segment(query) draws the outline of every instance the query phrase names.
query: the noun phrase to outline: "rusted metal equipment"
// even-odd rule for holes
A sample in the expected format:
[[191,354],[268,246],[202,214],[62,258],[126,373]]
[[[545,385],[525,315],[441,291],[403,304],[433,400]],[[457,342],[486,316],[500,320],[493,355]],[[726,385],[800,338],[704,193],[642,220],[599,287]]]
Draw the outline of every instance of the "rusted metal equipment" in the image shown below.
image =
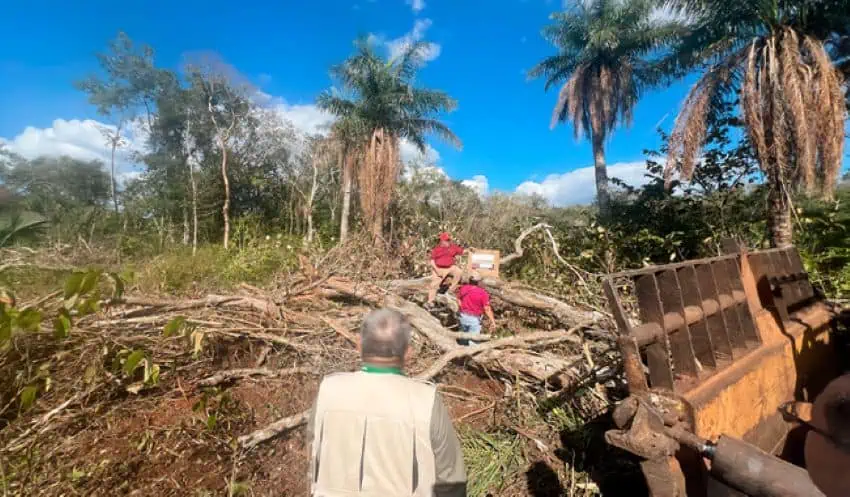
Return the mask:
[[836,313],[814,291],[795,248],[750,252],[734,244],[725,255],[609,275],[603,286],[619,331],[619,341],[631,396],[616,409],[614,418],[619,430],[611,430],[606,437],[610,443],[642,457],[642,468],[652,495],[666,497],[689,496],[758,495],[781,497],[818,494],[806,471],[774,457],[780,455],[802,463],[802,442],[791,432],[801,425],[785,421],[779,408],[791,401],[812,402],[829,381],[837,376],[837,363],[830,339],[830,328]]

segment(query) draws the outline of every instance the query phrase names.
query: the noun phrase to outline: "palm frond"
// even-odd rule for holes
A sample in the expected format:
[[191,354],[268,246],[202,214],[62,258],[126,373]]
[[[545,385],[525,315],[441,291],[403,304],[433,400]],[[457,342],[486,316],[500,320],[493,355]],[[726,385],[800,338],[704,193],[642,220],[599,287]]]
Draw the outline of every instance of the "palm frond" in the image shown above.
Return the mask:
[[0,248],[9,246],[19,241],[26,239],[30,239],[41,234],[46,227],[47,221],[44,217],[36,213],[25,211],[24,212],[10,213],[0,217]]
[[351,116],[356,112],[357,106],[356,102],[335,94],[330,91],[324,91],[316,97],[316,104],[319,108],[339,117],[347,117]]
[[450,128],[441,122],[433,119],[412,119],[407,121],[407,127],[402,130],[401,136],[407,138],[416,143],[415,137],[421,137],[428,134],[432,134],[437,136],[444,141],[452,145],[458,149],[462,149],[462,142]]

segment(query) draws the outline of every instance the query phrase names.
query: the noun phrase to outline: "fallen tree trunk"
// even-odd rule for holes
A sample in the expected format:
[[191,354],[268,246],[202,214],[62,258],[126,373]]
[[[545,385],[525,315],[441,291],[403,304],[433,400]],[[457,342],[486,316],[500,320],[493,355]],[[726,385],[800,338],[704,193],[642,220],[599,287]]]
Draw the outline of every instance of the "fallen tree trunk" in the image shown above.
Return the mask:
[[[398,311],[407,317],[413,327],[444,353],[458,351],[459,357],[471,356],[464,351],[466,347],[458,345],[453,333],[445,329],[437,318],[421,307],[392,293],[383,294],[383,289],[372,287],[368,285],[353,285],[338,279],[328,281],[327,286],[335,291],[362,300],[375,306],[384,306]],[[483,367],[491,369],[500,369],[510,376],[529,376],[541,382],[545,382],[568,367],[571,363],[551,353],[535,353],[525,350],[509,352],[494,350],[500,347],[525,344],[535,340],[551,340],[556,336],[551,332],[531,334],[526,338],[521,335],[491,342],[485,346],[489,353],[480,357],[471,357]]]
[[140,309],[128,310],[118,316],[124,318],[138,317],[162,312],[166,310],[172,312],[196,309],[207,307],[221,307],[246,308],[270,315],[278,315],[280,310],[274,302],[257,298],[237,295],[232,296],[216,295],[209,295],[204,298],[198,299],[175,301],[160,300],[132,297],[126,297],[117,302],[125,305],[142,307]]
[[569,326],[588,321],[595,322],[605,318],[601,313],[594,311],[584,311],[557,299],[523,288],[516,288],[499,280],[491,279],[485,279],[483,283],[486,289],[494,296],[510,304],[528,309],[546,313],[556,318],[560,323]]
[[[562,325],[571,326],[588,321],[599,321],[605,317],[600,313],[595,311],[586,311],[549,296],[534,291],[524,287],[520,287],[495,279],[488,278],[482,281],[484,288],[493,296],[509,304],[531,310],[545,313],[555,317]],[[379,287],[386,291],[403,296],[413,295],[427,291],[430,278],[419,278],[407,280],[397,280],[386,282]],[[449,300],[456,300],[447,296],[442,296]],[[452,305],[447,306],[453,309]]]

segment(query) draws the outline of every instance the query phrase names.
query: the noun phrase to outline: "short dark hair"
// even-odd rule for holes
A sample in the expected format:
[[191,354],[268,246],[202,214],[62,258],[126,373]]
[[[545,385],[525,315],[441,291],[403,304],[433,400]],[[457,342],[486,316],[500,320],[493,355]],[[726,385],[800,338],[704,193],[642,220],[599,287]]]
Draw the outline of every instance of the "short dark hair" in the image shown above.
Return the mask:
[[370,357],[392,359],[403,359],[409,345],[412,331],[410,324],[400,312],[390,309],[380,309],[370,312],[363,321],[360,328],[361,340],[361,353],[363,358]]

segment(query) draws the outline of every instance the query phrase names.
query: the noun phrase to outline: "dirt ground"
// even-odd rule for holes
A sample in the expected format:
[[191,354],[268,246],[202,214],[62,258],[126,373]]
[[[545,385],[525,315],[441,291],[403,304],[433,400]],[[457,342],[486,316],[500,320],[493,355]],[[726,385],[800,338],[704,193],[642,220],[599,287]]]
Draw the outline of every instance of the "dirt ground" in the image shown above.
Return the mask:
[[[11,495],[34,496],[66,496],[73,495],[106,496],[122,495],[201,496],[228,495],[230,489],[246,488],[240,495],[265,496],[307,496],[307,442],[301,427],[245,453],[236,450],[235,437],[263,427],[280,418],[309,408],[322,375],[333,370],[356,370],[358,357],[352,347],[342,354],[336,351],[337,362],[322,364],[315,373],[278,379],[254,378],[211,389],[196,388],[196,382],[219,370],[253,367],[261,347],[245,342],[216,346],[204,360],[176,368],[174,374],[164,374],[158,388],[134,395],[117,389],[61,412],[44,425],[37,424],[48,409],[58,406],[74,391],[78,372],[70,365],[53,373],[55,387],[38,401],[38,408],[18,416],[0,434],[0,442],[8,448],[21,434],[22,426],[40,426],[38,436],[24,437],[25,449],[0,453],[6,491]],[[486,430],[500,424],[505,414],[505,383],[467,369],[455,368],[441,379],[441,391],[458,429]],[[265,367],[281,369],[313,362],[311,358],[271,353]],[[424,368],[416,363],[411,369]]]

